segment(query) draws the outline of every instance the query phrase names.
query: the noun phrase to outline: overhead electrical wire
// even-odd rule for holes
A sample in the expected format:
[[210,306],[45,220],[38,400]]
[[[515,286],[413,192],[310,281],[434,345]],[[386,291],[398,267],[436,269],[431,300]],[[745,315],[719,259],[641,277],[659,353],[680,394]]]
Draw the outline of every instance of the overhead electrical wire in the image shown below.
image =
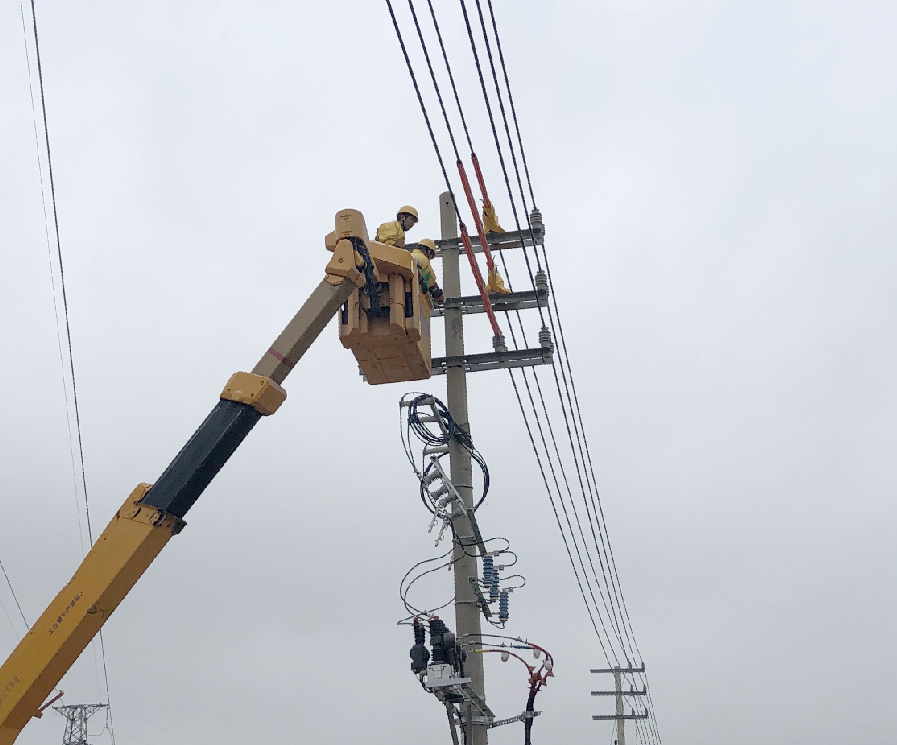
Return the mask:
[[[479,56],[476,49],[476,45],[470,20],[464,0],[460,3],[474,59],[477,68],[481,86],[497,149],[500,156],[499,160],[505,177],[505,182],[508,189],[508,195],[511,202],[514,218],[517,226],[518,232],[522,232],[521,227],[515,205],[515,199],[511,187],[505,159],[501,156],[502,148],[498,135],[496,126],[494,120],[493,110],[489,100],[489,95],[487,91]],[[538,377],[534,371],[529,371],[533,378],[544,414],[554,450],[558,461],[558,466],[565,484],[565,488],[571,501],[571,511],[573,512],[577,527],[580,532],[582,541],[587,557],[592,568],[592,574],[597,579],[597,572],[594,567],[589,545],[582,534],[582,528],[578,512],[572,502],[572,494],[556,440],[554,434],[543,393],[542,392]],[[509,140],[509,148],[511,156],[511,160],[518,174],[517,180],[522,192],[522,184],[520,184],[519,171],[510,136],[504,105],[501,99],[494,63],[491,51],[487,43],[486,48],[493,79],[496,85],[496,91],[499,101],[499,106],[504,122],[504,128]],[[533,281],[532,269],[528,257],[525,240],[521,242],[531,280]],[[529,384],[529,378],[525,369],[521,373],[529,394],[532,403],[531,391]],[[485,38],[485,26],[482,15],[481,4],[477,2],[478,13]],[[611,612],[611,619],[617,627],[618,636],[623,636],[619,634],[619,621],[616,617],[616,612]],[[579,470],[579,462],[574,458],[581,489],[582,487],[582,476]],[[536,244],[535,235],[530,223],[529,231],[534,247]],[[547,444],[544,440],[544,432],[539,424],[539,429],[543,439],[543,444],[547,451]],[[599,562],[602,566],[602,573],[606,575],[606,570],[599,554]],[[586,574],[587,585],[591,595],[592,593],[591,584],[588,580],[588,574]],[[538,252],[536,251],[537,266],[541,269],[541,266],[538,260]],[[544,319],[540,306],[539,312],[544,326]],[[560,398],[560,383],[557,383],[558,393]],[[569,521],[569,515],[565,507],[564,512]],[[566,421],[566,411],[562,408]],[[574,540],[574,545],[578,548],[578,544]],[[524,201],[524,209],[526,209],[525,199]],[[549,457],[549,465],[551,465],[550,455]],[[556,481],[556,488],[560,488]],[[567,427],[569,435],[569,423]],[[552,471],[554,475],[554,469],[552,465]],[[603,595],[599,586],[599,592]],[[514,373],[510,373],[512,378]],[[560,504],[564,504],[563,499]]]
[[[584,429],[565,338],[549,268],[544,238],[537,242],[519,167],[522,162],[530,198],[535,209],[535,199],[494,12],[492,2],[488,0],[489,13],[520,154],[520,164],[517,157],[480,0],[475,1],[508,148],[534,254],[537,271],[541,271],[544,258],[552,304],[546,308],[552,334],[559,342],[556,351],[557,362],[551,365],[558,397],[591,541],[587,540],[536,370],[520,370],[531,409],[529,415],[513,371],[508,371],[546,490],[585,605],[607,660],[620,664],[620,656],[628,666],[641,657],[621,590],[616,563],[613,556]],[[516,227],[523,234],[510,177],[465,2],[460,0],[461,7]],[[386,0],[449,193],[453,193],[439,148],[392,6]],[[427,1],[467,140],[473,155],[473,144],[432,1]],[[413,4],[408,1],[454,152],[458,156],[457,146]],[[644,740],[660,743],[660,739],[649,694],[650,720]],[[536,285],[526,241],[520,240],[530,282]],[[542,461],[543,456],[551,472],[557,498],[556,502]],[[535,420],[544,455],[540,451],[529,420],[530,416]],[[517,312],[522,341],[526,343],[525,328]],[[540,403],[537,408],[530,382],[530,374]],[[594,595],[593,581],[602,599],[600,605]],[[516,332],[511,324],[512,342],[517,347]],[[539,315],[545,327],[543,309],[539,306]],[[641,673],[640,678],[647,688],[647,678]],[[507,267],[502,253],[501,260],[507,273]],[[636,729],[644,728],[639,721]]]
[[[557,304],[557,295],[554,290],[548,257],[543,238],[541,244],[549,285],[554,314],[548,317],[557,319],[557,333],[552,325],[553,334],[559,340],[562,377],[566,387],[565,366],[570,379],[569,383],[572,390],[572,401],[570,401],[570,389],[566,390],[568,401],[574,414],[573,423],[580,449],[580,456],[585,451],[584,464],[588,465],[587,483],[590,475],[589,493],[593,510],[597,509],[596,521],[601,532],[602,551],[606,553],[610,564],[612,580],[616,588],[625,622],[628,627],[630,643],[634,646],[637,657],[641,658],[625,599],[620,588],[619,576],[608,535],[603,511],[597,491],[597,483],[586,437],[572,370],[566,345],[566,340]],[[492,27],[519,148],[531,200],[535,207],[535,198],[510,84],[493,7],[492,0],[487,0]],[[651,726],[659,742],[656,719],[653,714],[653,702],[650,698],[650,688],[646,676],[641,676],[647,690],[651,707]],[[476,0],[486,43],[488,39],[482,15],[480,0]],[[522,198],[525,206],[525,197],[520,184]],[[508,131],[509,143],[513,149]],[[594,495],[591,491],[594,484]]]
[[[580,408],[572,377],[572,369],[566,347],[566,342],[557,307],[557,295],[553,287],[548,266],[548,259],[543,240],[541,246],[545,259],[554,314],[549,313],[553,335],[560,340],[560,362],[561,376],[569,405],[575,415],[572,419],[579,451],[583,464],[588,463],[587,485],[593,510],[598,510],[594,520],[598,525],[601,542],[601,550],[609,566],[610,574],[610,585],[614,595],[618,602],[624,622],[627,627],[626,641],[637,658],[641,659],[641,654],[638,649],[628,612],[620,587],[618,574],[607,534],[606,523],[597,494],[597,486],[591,459],[585,437]],[[516,113],[513,106],[513,98],[510,91],[510,87],[503,55],[500,51],[500,40],[491,0],[488,2],[493,28],[496,38],[496,46],[499,52],[505,81],[521,152],[521,160],[524,164],[531,198],[535,201],[532,185],[525,159]],[[476,0],[477,7],[486,46],[489,51],[488,38],[480,0]],[[655,738],[659,741],[659,734],[653,712],[653,702],[648,694],[651,712],[651,727]],[[513,155],[514,148],[504,110],[503,104],[500,108],[504,117],[505,129],[509,142],[509,147]],[[526,209],[526,200],[516,163],[516,159],[512,158],[517,172],[517,178],[521,193],[521,198]],[[501,105],[501,97],[494,65],[492,65],[493,78],[496,85],[496,94]],[[562,411],[564,415],[569,435],[569,424],[565,407],[561,398]],[[649,689],[646,676],[640,675],[645,685]],[[568,388],[566,377],[568,372],[570,377],[570,384]],[[573,388],[573,401],[570,400],[570,388]],[[573,447],[573,436],[570,435],[571,447]],[[573,450],[574,462],[576,462],[576,451]],[[557,320],[557,331],[554,325],[555,316]],[[560,398],[560,384],[558,384],[558,393]],[[489,53],[490,64],[493,58]],[[591,484],[588,480],[591,475]],[[588,512],[588,503],[585,504]],[[585,449],[585,457],[582,456]],[[557,381],[557,371],[555,375]],[[594,494],[592,488],[594,484]]]
[[[476,0],[477,9],[486,49],[498,100],[510,151],[517,178],[517,181],[525,211],[526,213],[526,203],[517,162],[511,137],[506,113],[502,99],[493,57],[490,46],[482,11],[482,6],[480,0]],[[574,438],[570,428],[570,419],[568,416],[567,408],[563,403],[563,395],[561,391],[562,380],[564,388],[567,390],[569,401],[569,392],[566,381],[564,369],[564,362],[565,354],[560,354],[561,362],[560,366],[561,374],[561,380],[558,379],[557,372],[557,368],[553,366],[554,375],[558,396],[561,403],[561,410],[570,443],[572,448],[577,447],[573,445]],[[609,566],[605,566],[607,559],[606,551],[603,551],[604,537],[599,528],[599,534],[601,534],[600,547],[598,537],[595,533],[594,528],[594,523],[590,519],[590,526],[593,538],[598,549],[598,558],[601,569],[606,581],[612,588],[613,584],[613,577],[608,577]],[[584,496],[586,489],[583,483],[583,475],[580,465],[580,458],[576,458],[576,449],[573,450],[575,472],[579,483],[580,489]],[[622,641],[625,635],[620,631],[620,619],[615,608],[612,603],[612,621],[617,631],[618,635]],[[551,325],[553,336],[557,336],[552,314],[548,313]],[[589,549],[589,544],[585,541],[585,537],[581,536],[588,555],[591,564],[592,558]],[[547,423],[551,432],[553,442],[555,441],[550,419],[545,411]],[[544,409],[544,399],[541,398],[541,389],[534,371],[533,373],[536,384],[539,389],[540,397]],[[582,457],[582,444],[577,432],[577,443],[580,455]],[[574,506],[574,513],[576,517],[577,527],[581,530],[578,514]],[[589,503],[585,500],[585,506],[587,514],[589,513]],[[585,477],[590,495],[591,495],[591,485]],[[635,656],[630,642],[629,654]],[[569,490],[569,484],[566,479],[565,474],[565,485]],[[554,297],[554,292],[549,293]],[[564,466],[560,464],[562,471]],[[535,246],[535,238],[533,235],[534,244]],[[530,232],[533,233],[530,225]],[[558,457],[560,462],[560,457],[558,452]]]
[[[571,409],[576,414],[572,418],[578,449],[583,462],[583,468],[588,462],[588,471],[586,480],[593,511],[597,511],[594,518],[598,525],[601,544],[601,552],[608,563],[610,578],[610,585],[621,609],[622,616],[627,627],[626,640],[637,658],[641,659],[625,600],[620,589],[618,572],[611,548],[603,512],[597,493],[597,485],[582,422],[582,417],[572,375],[572,369],[567,352],[566,341],[557,306],[557,296],[551,280],[548,258],[543,239],[541,246],[545,261],[554,313],[549,315],[553,334],[560,341],[560,369],[566,396]],[[498,52],[521,155],[531,198],[535,206],[535,198],[517,118],[503,54],[501,50],[497,25],[491,0],[487,0]],[[505,113],[491,52],[480,0],[476,0],[480,21],[502,115],[523,204],[526,214],[526,201],[514,152],[514,147]],[[659,741],[659,734],[653,712],[653,704],[648,693],[651,705],[651,726],[654,736]],[[566,410],[563,404],[563,398],[560,399],[572,449],[573,445],[573,437],[570,433]],[[646,676],[642,675],[643,683],[649,688]],[[573,401],[570,400],[570,387],[573,391]],[[570,377],[569,388],[566,378],[568,372]],[[557,320],[557,331],[554,325],[555,316]],[[577,451],[573,450],[575,464]],[[560,397],[560,384],[558,384],[558,393]],[[587,501],[586,506],[587,512],[589,506]],[[557,371],[555,377],[557,381]]]
[[[9,588],[11,595],[27,630],[31,630],[27,620],[6,570],[1,561],[0,562],[0,569]],[[17,633],[15,626],[8,614],[8,613],[4,604],[3,608],[10,622],[10,624]]]
[[[72,464],[75,477],[75,490],[82,555],[86,554],[81,526],[80,509],[77,497],[79,471],[84,504],[85,524],[89,546],[94,544],[90,513],[77,384],[74,362],[72,337],[59,224],[59,220],[46,101],[35,0],[31,0],[30,4],[34,51],[37,73],[43,136],[49,185],[53,231],[55,242],[55,266],[59,273],[59,286],[63,313],[65,346],[67,350],[67,366],[64,356],[54,272],[54,255],[48,216],[41,160],[41,146],[38,128],[31,64],[28,49],[28,25],[25,18],[24,1],[20,0],[20,12],[22,20],[35,137],[38,155],[38,163],[47,245],[50,261],[51,284],[54,300],[54,312],[56,316],[57,338],[63,372],[63,385]],[[108,672],[103,635],[100,629],[98,636],[100,645],[107,703],[110,701]],[[75,430],[74,437],[72,431],[72,418],[69,413],[69,397],[65,379],[67,373],[70,380]],[[113,721],[110,706],[107,710],[107,724],[113,745],[115,741]]]

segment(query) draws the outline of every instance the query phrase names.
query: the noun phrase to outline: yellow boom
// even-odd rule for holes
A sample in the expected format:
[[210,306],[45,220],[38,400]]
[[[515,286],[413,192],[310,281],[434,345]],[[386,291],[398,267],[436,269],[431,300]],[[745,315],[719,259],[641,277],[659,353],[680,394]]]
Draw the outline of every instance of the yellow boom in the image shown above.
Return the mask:
[[[232,375],[216,406],[154,485],[140,484],[125,501],[69,581],[0,668],[0,745],[12,745],[31,717],[41,717],[40,706],[167,543],[185,527],[184,516],[260,418],[274,413],[287,396],[280,384],[331,319],[360,289],[365,292],[367,305],[379,306],[382,299],[388,312],[389,287],[395,287],[399,275],[404,290],[410,285],[412,307],[420,308],[417,284],[409,259],[386,252],[394,262],[378,261],[379,244],[369,240],[361,212],[346,209],[336,214],[336,230],[327,236],[326,244],[335,253],[325,269],[325,277],[250,374],[242,371]],[[404,338],[380,337],[382,344],[408,345]],[[429,342],[426,338],[427,367],[425,376],[416,370],[417,377],[429,377]],[[401,322],[412,329],[421,327],[419,318]]]

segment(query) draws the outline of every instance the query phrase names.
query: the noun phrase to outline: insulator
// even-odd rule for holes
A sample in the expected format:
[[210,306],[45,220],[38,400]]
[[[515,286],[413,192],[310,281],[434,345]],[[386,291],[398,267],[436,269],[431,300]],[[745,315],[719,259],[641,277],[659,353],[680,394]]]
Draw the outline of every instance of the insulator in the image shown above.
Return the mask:
[[493,336],[493,347],[496,352],[504,353],[508,351],[507,348],[504,335],[501,334]]
[[543,222],[542,215],[541,211],[534,207],[530,214],[530,224],[534,230],[537,230],[543,228]]
[[422,476],[422,481],[427,485],[428,485],[442,476],[438,468],[429,468]]
[[444,643],[444,635],[448,630],[444,622],[441,619],[435,618],[430,620],[430,634],[432,650],[432,658],[433,664],[443,664],[447,662],[447,655]]
[[416,644],[421,644],[425,642],[426,628],[421,624],[420,624],[417,618],[415,618],[413,628],[414,636],[414,640]]
[[491,555],[487,555],[482,558],[483,564],[483,581],[486,586],[490,587],[492,583],[493,565],[493,558]]
[[505,651],[504,650],[501,654],[501,660],[502,662],[506,662],[509,660],[510,656],[509,652]]
[[547,273],[543,270],[539,269],[534,278],[534,283],[537,293],[543,293],[547,294],[549,290],[549,286]]
[[423,625],[415,617],[413,628],[415,643],[410,651],[411,663],[411,670],[416,674],[423,672],[426,668],[431,654],[425,645],[425,635],[426,631]]
[[500,592],[499,605],[499,619],[502,623],[508,621],[509,617],[509,593],[506,589]]
[[547,328],[548,327],[543,326],[538,335],[539,345],[544,349],[553,349],[553,343],[551,333]]
[[534,659],[539,659],[541,655],[541,650],[534,648],[533,651],[533,655]]
[[496,602],[499,598],[500,586],[500,580],[498,571],[493,568],[490,586],[490,603]]

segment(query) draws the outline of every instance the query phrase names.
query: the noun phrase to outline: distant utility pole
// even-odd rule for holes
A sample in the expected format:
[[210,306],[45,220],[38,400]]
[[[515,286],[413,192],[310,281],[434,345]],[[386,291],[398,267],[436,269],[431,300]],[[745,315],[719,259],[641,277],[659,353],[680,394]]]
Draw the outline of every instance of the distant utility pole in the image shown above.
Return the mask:
[[[451,192],[440,195],[441,240],[439,244],[444,284],[444,309],[434,309],[434,316],[444,315],[446,358],[433,358],[433,374],[445,374],[447,378],[447,406],[454,421],[466,431],[470,432],[467,395],[467,372],[552,363],[553,344],[546,328],[539,334],[540,346],[534,349],[508,350],[497,341],[493,352],[466,355],[464,345],[463,318],[466,313],[484,313],[484,301],[480,296],[466,297],[461,296],[460,259],[462,248],[459,238],[456,208]],[[480,608],[476,592],[478,573],[475,531],[467,515],[460,515],[453,520],[456,539],[453,551],[454,566],[456,630],[457,638],[469,648],[471,641],[479,645],[481,629]],[[450,476],[466,511],[474,508],[471,454],[454,439],[449,443]],[[548,278],[539,272],[534,290],[495,297],[494,309],[518,310],[547,304]],[[475,713],[474,707],[469,703],[462,706],[461,712],[466,732],[465,745],[486,745],[488,728],[494,723]],[[471,679],[470,688],[485,704],[483,654],[467,654],[464,673]],[[502,234],[505,249],[533,245],[533,238],[541,238],[543,230],[540,217],[534,232],[527,230],[517,234]],[[474,238],[476,248],[483,249]]]
[[646,688],[640,691],[635,690],[630,686],[630,691],[622,691],[622,673],[636,673],[645,672],[644,664],[639,668],[622,668],[618,666],[606,669],[592,669],[591,673],[614,673],[615,691],[592,691],[592,696],[615,696],[616,710],[615,715],[593,715],[593,720],[615,720],[617,724],[618,735],[617,740],[617,745],[625,745],[625,720],[632,720],[647,719],[648,715],[646,710],[641,714],[632,714],[628,715],[624,713],[624,696],[645,696],[647,692]]
[[87,720],[97,711],[103,708],[107,708],[109,704],[94,704],[90,705],[77,705],[52,707],[67,719],[67,723],[62,745],[88,745],[87,736]]

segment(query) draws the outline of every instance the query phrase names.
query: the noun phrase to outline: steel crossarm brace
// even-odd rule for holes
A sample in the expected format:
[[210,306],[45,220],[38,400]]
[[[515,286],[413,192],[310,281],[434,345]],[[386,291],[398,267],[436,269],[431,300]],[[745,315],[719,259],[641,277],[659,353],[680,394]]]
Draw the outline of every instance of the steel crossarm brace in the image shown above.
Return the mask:
[[508,368],[527,367],[553,363],[553,349],[541,347],[535,348],[476,354],[466,354],[461,357],[441,357],[432,359],[432,375],[445,374],[448,367],[462,366],[469,372]]
[[[493,308],[497,312],[501,311],[508,312],[547,306],[548,290],[530,290],[499,295],[495,294],[490,296]],[[446,298],[443,305],[434,307],[430,317],[444,317],[445,309],[459,308],[463,314],[481,313],[486,312],[480,295],[455,298]]]
[[647,695],[647,691],[645,687],[642,691],[635,690],[625,691],[616,692],[618,691],[592,691],[591,696],[615,696],[619,693],[624,696],[642,696]]
[[643,663],[642,666],[637,668],[618,668],[596,669],[591,669],[590,673],[612,673],[616,672],[623,673],[643,673],[647,669]]
[[488,726],[492,728],[533,718],[537,716],[541,715],[542,711],[527,711],[513,717],[494,721]]
[[[487,235],[487,241],[490,251],[497,251],[518,248],[522,245],[533,246],[533,236],[537,245],[541,245],[544,239],[544,227],[530,230],[516,231],[501,233],[491,233]],[[459,248],[461,244],[461,238],[450,238],[435,241],[437,248],[437,256],[440,256],[443,249]],[[483,249],[479,238],[475,236],[470,236],[470,240],[475,253],[482,253]]]

